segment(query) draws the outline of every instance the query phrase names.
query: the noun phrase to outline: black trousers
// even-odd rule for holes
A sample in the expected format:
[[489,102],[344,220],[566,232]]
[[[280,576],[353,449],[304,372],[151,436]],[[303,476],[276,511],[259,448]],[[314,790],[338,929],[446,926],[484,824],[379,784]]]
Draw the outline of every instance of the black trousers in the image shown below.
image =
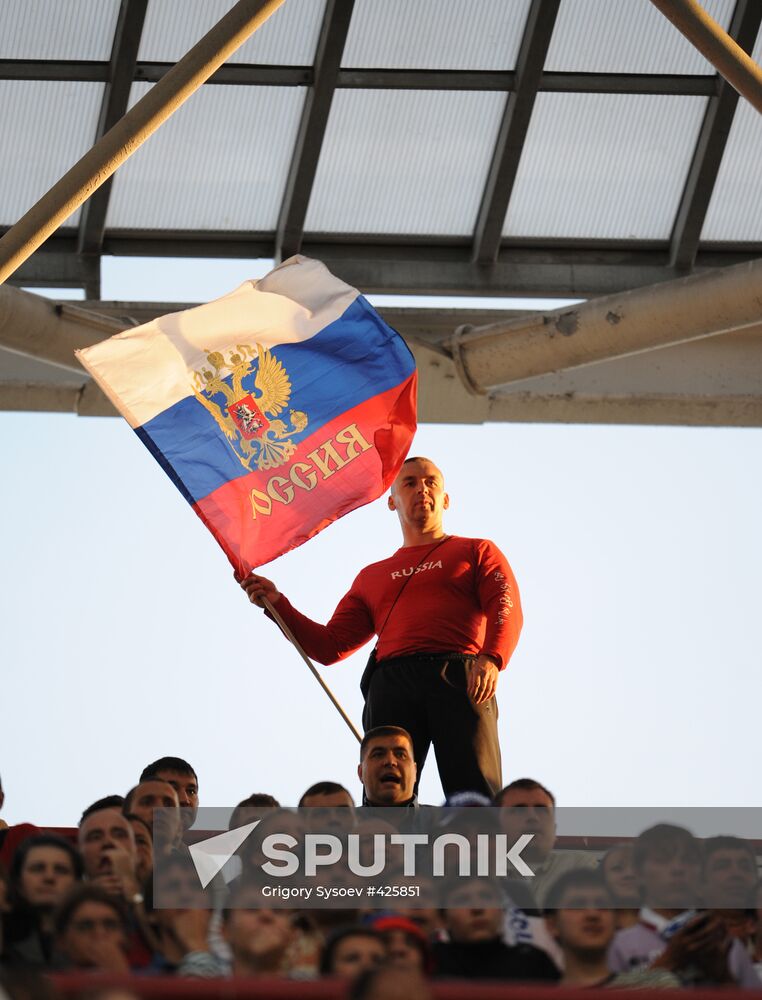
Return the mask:
[[365,730],[383,725],[394,725],[404,727],[412,736],[419,779],[432,742],[444,793],[448,797],[459,791],[477,791],[491,798],[502,786],[501,759],[497,729],[498,708],[495,698],[479,706],[473,705],[466,693],[466,672],[476,658],[457,654],[418,654],[379,662],[371,678],[363,719]]

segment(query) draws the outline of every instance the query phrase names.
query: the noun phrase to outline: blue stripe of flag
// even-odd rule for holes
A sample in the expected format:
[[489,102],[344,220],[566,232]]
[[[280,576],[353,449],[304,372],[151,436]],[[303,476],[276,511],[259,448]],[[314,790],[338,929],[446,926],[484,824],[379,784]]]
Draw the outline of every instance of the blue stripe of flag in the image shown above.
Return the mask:
[[[402,338],[386,324],[361,295],[357,297],[340,318],[306,341],[280,345],[272,349],[272,354],[281,361],[291,381],[292,391],[288,406],[278,417],[289,423],[288,410],[292,408],[306,413],[309,422],[302,432],[290,438],[296,445],[343,412],[405,381],[415,371],[414,359]],[[191,503],[202,499],[229,481],[248,474],[212,417],[194,397],[188,397],[173,405],[135,431]],[[256,398],[253,372],[244,382],[244,387]],[[222,396],[214,398],[226,414]]]

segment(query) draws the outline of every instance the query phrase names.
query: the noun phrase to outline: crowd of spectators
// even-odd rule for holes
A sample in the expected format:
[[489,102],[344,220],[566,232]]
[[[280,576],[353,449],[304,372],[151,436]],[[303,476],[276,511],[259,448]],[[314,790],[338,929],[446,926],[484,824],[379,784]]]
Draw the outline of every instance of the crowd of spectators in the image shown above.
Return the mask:
[[[141,976],[336,978],[356,997],[426,996],[432,979],[515,981],[582,987],[632,986],[662,988],[703,985],[762,989],[762,900],[755,853],[749,842],[725,835],[701,841],[681,827],[660,823],[630,842],[615,845],[602,856],[557,848],[554,795],[538,781],[526,778],[511,782],[491,802],[466,790],[446,804],[465,807],[498,806],[501,828],[511,837],[532,834],[522,855],[532,867],[531,887],[515,873],[498,880],[456,880],[438,888],[430,878],[414,908],[387,901],[383,910],[362,908],[282,909],[264,907],[245,871],[217,886],[213,904],[207,902],[189,849],[199,805],[199,787],[195,769],[183,759],[167,757],[148,765],[125,796],[110,794],[84,809],[75,837],[29,826],[0,826],[0,997],[19,974],[93,971]],[[386,726],[365,735],[355,791],[327,779],[305,790],[298,807],[342,811],[361,832],[365,816],[355,805],[423,811],[416,799],[412,745],[404,730]],[[256,818],[276,816],[282,827],[287,815],[272,794],[258,793],[245,797],[229,818],[231,831]],[[158,889],[172,891],[173,907],[154,905]],[[685,909],[688,897],[704,901]]]

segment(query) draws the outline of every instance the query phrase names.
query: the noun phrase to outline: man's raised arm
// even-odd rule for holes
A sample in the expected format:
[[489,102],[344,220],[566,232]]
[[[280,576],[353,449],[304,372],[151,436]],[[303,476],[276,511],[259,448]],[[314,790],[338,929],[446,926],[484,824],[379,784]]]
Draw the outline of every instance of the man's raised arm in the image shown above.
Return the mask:
[[[308,618],[293,607],[288,600],[269,579],[252,573],[240,583],[250,601],[260,607],[265,608],[263,597],[271,603],[294,634],[308,656],[322,664],[331,664],[348,656],[367,642],[374,634],[375,630],[373,622],[365,604],[354,592],[354,586],[342,599],[328,624],[323,625]],[[270,617],[269,611],[264,611]]]

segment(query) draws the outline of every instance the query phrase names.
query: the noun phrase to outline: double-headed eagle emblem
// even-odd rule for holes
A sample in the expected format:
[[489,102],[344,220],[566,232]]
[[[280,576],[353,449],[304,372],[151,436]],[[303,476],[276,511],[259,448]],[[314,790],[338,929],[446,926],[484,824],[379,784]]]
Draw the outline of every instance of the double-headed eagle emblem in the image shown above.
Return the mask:
[[[294,453],[297,447],[290,438],[307,427],[308,419],[305,413],[293,409],[289,410],[290,425],[282,419],[274,419],[287,407],[291,394],[290,379],[281,362],[269,350],[256,343],[254,347],[237,344],[227,358],[219,351],[205,352],[208,365],[193,373],[192,386],[195,397],[213,418],[230,444],[244,468],[266,470],[281,467]],[[258,395],[253,394],[251,384],[252,366],[257,365],[253,388]],[[218,404],[214,397],[223,397]]]

